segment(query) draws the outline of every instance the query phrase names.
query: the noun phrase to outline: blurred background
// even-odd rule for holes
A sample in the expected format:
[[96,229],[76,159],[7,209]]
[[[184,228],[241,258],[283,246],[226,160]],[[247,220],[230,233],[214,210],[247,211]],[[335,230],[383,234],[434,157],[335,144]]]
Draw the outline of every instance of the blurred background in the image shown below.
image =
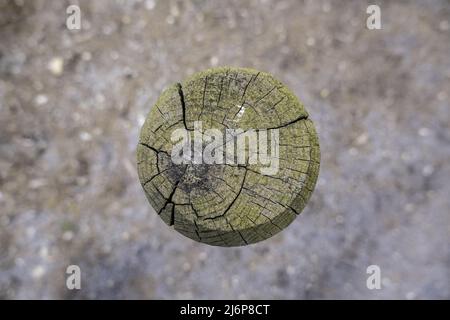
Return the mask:
[[[450,1],[320,1],[316,0],[174,1],[83,1],[0,0],[0,299],[83,299],[87,298],[170,299],[188,298],[321,299],[366,299],[450,299],[450,29]],[[322,151],[321,171],[315,191],[305,211],[283,232],[262,243],[240,248],[217,248],[194,242],[167,227],[149,206],[137,178],[135,154],[139,129],[154,102],[165,87],[205,68],[224,65],[250,67],[269,72],[291,88],[304,103],[317,127]],[[66,289],[66,267],[72,264],[81,266],[82,290]],[[81,30],[66,29],[66,8],[73,3],[81,8]],[[382,290],[368,290],[366,268],[374,263],[381,268]],[[366,29],[367,5],[380,5],[382,30]]]

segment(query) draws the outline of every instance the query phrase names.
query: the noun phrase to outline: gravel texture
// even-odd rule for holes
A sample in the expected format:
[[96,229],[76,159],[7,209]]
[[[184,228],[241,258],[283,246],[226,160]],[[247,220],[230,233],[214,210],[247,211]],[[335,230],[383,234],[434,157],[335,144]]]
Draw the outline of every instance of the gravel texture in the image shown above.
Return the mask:
[[[87,298],[289,298],[312,299],[330,298],[407,299],[450,298],[450,125],[450,2],[445,0],[425,1],[377,1],[381,8],[382,30],[365,29],[367,1],[198,1],[74,1],[0,1],[0,297],[12,299]],[[271,73],[301,98],[316,126],[321,146],[321,169],[316,189],[304,211],[286,230],[263,242],[240,248],[216,248],[192,241],[168,228],[149,206],[138,180],[135,162],[139,130],[148,111],[164,88],[208,67],[222,65],[254,68]],[[70,291],[65,287],[66,267],[72,263],[81,266],[83,289]],[[67,5],[79,3],[83,29],[69,31],[65,25]],[[368,290],[366,268],[373,263],[381,267],[382,290]]]

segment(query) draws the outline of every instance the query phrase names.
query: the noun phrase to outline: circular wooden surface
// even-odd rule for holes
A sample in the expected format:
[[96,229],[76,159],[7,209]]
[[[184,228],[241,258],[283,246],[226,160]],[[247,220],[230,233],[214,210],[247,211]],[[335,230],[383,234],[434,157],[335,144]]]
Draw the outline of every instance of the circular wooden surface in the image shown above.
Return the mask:
[[[304,107],[289,89],[269,74],[250,69],[238,68],[213,68],[196,74],[183,82],[171,86],[165,90],[151,109],[141,130],[137,153],[139,178],[149,202],[164,222],[182,234],[197,241],[218,246],[238,246],[257,242],[268,238],[284,229],[301,213],[312,193],[319,173],[320,155],[318,138],[313,125]],[[277,163],[275,170],[267,170],[267,163],[249,161],[255,144],[247,143],[244,150],[237,149],[238,135],[249,133],[267,132],[267,155],[277,156],[278,161],[272,160],[272,166]],[[223,164],[218,161],[211,164],[195,161],[195,155],[206,151],[207,142],[219,141],[219,135],[211,136],[211,129],[218,129],[223,136],[223,148],[214,150],[224,152]],[[191,137],[190,152],[180,153],[174,151],[176,143],[173,136],[175,131],[184,132]],[[193,141],[194,133],[203,138],[200,149],[195,148]],[[275,132],[278,136],[278,156],[272,146]],[[229,142],[234,139],[235,153],[226,153]],[[184,162],[174,161],[174,155],[183,155]],[[239,154],[244,154],[244,162],[239,162]],[[259,153],[264,149],[257,143]],[[226,135],[234,130],[235,135]]]

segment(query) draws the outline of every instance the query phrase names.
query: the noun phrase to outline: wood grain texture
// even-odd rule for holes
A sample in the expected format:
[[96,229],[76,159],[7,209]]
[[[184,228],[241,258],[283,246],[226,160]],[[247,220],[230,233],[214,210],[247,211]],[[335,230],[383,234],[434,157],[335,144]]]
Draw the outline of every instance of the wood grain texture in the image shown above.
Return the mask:
[[[149,202],[164,222],[191,239],[212,245],[223,246],[237,246],[251,244],[268,238],[284,229],[301,213],[312,193],[319,173],[320,157],[319,141],[313,124],[304,107],[289,89],[269,74],[250,69],[238,68],[215,68],[198,73],[181,83],[173,85],[165,90],[151,109],[141,130],[137,153],[137,159],[139,178]],[[265,175],[260,172],[260,164],[173,164],[171,157],[173,145],[171,138],[172,131],[179,128],[194,131],[194,121],[202,121],[202,129],[215,128],[223,132],[227,129],[279,129],[279,171],[273,175]]]

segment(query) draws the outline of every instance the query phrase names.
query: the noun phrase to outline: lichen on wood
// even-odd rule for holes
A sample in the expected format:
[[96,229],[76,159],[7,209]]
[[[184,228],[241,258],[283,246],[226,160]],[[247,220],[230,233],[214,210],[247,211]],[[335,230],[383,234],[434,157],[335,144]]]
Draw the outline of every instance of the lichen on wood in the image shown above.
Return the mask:
[[[254,243],[268,238],[284,229],[301,213],[312,193],[318,176],[320,161],[319,141],[313,124],[304,107],[288,88],[269,74],[246,68],[214,68],[196,74],[181,83],[175,84],[165,90],[151,109],[141,130],[137,151],[137,158],[139,178],[149,202],[164,222],[182,234],[197,241],[218,246],[236,246]],[[183,129],[191,133],[199,121],[202,125],[202,131],[215,128],[225,133],[226,129],[257,130],[277,130],[279,134],[279,162],[276,174],[270,175],[261,173],[262,163],[229,164],[225,160],[223,164],[187,163],[175,164],[172,160],[172,150],[174,146],[171,136],[175,129]],[[245,149],[248,153],[250,146]]]

